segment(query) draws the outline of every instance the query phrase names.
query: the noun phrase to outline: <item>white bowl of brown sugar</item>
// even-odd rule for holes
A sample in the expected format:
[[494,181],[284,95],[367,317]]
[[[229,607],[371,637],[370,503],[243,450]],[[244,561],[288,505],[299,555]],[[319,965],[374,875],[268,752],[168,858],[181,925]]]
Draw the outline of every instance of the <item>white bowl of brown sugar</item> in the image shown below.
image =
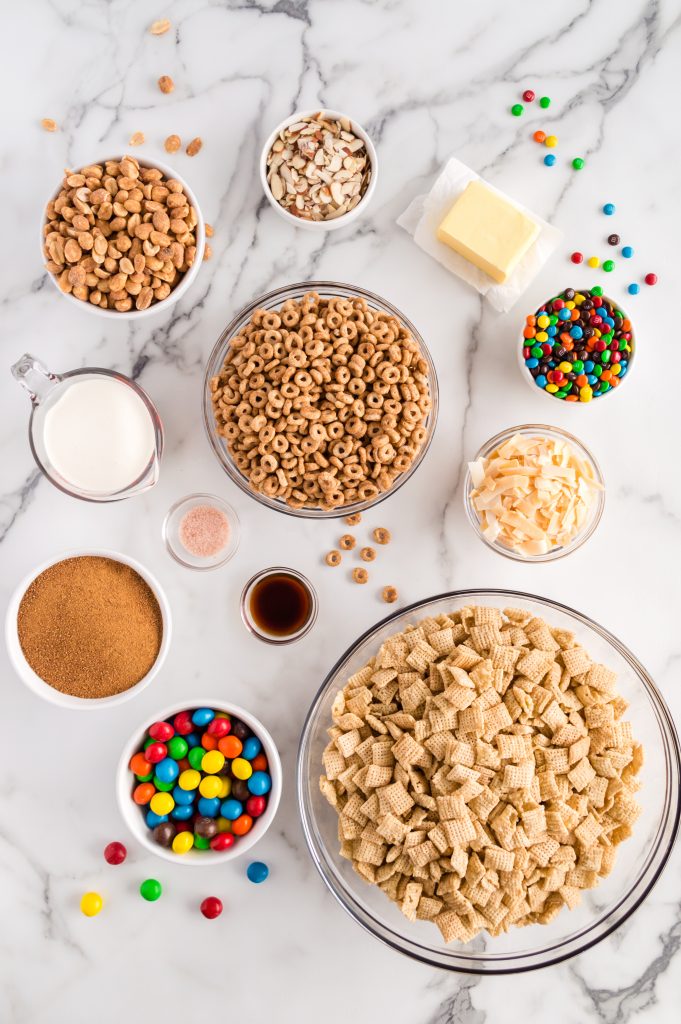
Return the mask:
[[171,639],[170,605],[158,581],[145,567],[129,556],[106,550],[78,550],[43,563],[26,576],[16,588],[8,605],[5,628],[7,649],[14,668],[22,682],[38,696],[57,706],[87,710],[116,705],[133,697],[147,687],[164,663]]

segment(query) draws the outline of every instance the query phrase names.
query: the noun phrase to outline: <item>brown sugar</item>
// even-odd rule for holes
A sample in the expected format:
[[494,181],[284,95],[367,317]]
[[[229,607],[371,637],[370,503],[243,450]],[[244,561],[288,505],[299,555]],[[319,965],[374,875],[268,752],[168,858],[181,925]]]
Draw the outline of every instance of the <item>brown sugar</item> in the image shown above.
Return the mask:
[[83,698],[101,698],[123,692],[138,683],[150,670],[158,657],[163,633],[163,625],[160,607],[150,587],[133,568],[115,560],[97,556],[82,556],[63,560],[45,570],[30,584],[20,603],[17,622],[19,642],[26,660],[39,677],[60,692]]

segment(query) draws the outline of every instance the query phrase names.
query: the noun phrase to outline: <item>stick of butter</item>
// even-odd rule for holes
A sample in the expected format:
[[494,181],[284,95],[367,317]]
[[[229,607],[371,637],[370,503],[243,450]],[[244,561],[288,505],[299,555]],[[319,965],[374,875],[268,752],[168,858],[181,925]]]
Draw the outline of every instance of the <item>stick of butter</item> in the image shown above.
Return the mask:
[[437,229],[437,238],[460,254],[499,283],[504,283],[540,233],[539,225],[501,195],[489,188],[479,179],[470,182],[451,208]]

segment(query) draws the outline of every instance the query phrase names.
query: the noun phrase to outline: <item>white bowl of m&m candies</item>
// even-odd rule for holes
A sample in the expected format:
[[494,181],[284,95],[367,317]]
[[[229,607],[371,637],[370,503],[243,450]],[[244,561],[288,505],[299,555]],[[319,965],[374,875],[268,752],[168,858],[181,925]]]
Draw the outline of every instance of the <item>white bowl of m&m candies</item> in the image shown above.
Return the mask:
[[116,784],[117,799],[123,818],[131,831],[144,847],[166,860],[195,865],[227,862],[248,851],[266,832],[275,816],[281,795],[282,773],[279,755],[271,735],[258,719],[241,707],[219,700],[201,700],[190,706],[185,702],[169,707],[148,721],[126,744],[119,763]]

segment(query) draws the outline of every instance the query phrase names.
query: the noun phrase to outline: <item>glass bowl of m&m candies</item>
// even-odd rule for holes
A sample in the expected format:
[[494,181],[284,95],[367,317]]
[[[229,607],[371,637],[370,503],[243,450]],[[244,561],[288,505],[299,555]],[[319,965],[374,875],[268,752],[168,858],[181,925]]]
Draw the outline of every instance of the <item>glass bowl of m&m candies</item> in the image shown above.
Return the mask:
[[122,752],[117,774],[117,799],[125,822],[144,847],[167,860],[196,865],[230,860],[249,850],[263,836],[274,818],[281,794],[282,774],[278,751],[267,729],[245,709],[222,701],[203,700],[190,707],[185,702],[166,709],[137,730]]
[[589,289],[577,290],[569,287],[544,303],[532,314],[527,316],[521,343],[518,348],[518,358],[523,376],[529,384],[551,398],[578,405],[588,404],[619,389],[631,369],[635,353],[634,333],[629,319],[618,303],[604,295],[600,285]]

